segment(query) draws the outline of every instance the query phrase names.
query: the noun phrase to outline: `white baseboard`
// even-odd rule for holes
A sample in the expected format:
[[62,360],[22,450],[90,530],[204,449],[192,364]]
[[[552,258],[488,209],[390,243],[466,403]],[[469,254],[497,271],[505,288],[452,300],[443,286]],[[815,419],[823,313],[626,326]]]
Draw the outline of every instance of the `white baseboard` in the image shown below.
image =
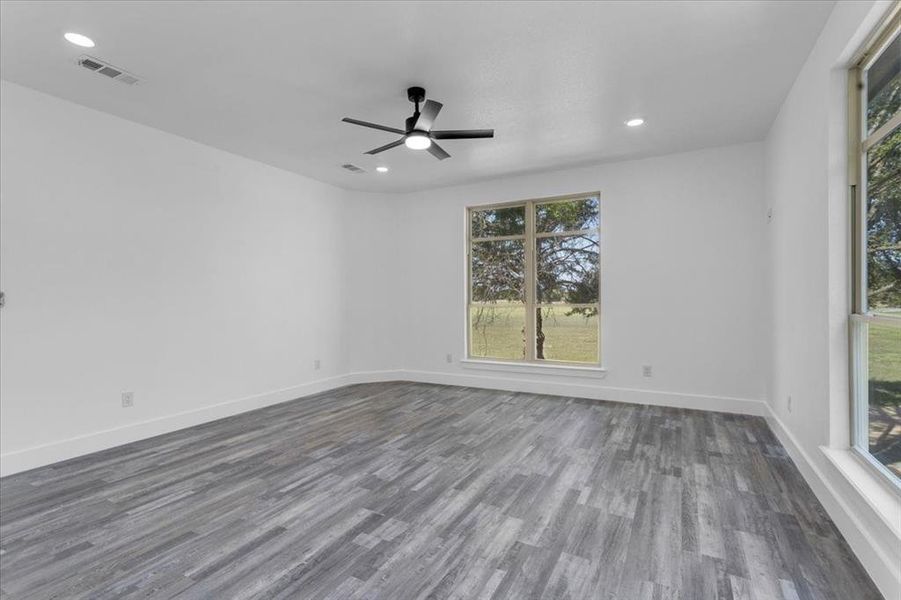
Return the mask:
[[868,527],[862,519],[857,509],[868,510],[866,499],[859,497],[855,498],[853,489],[842,493],[804,449],[778,416],[767,403],[766,421],[797,467],[882,594],[887,600],[901,598],[901,563],[885,548],[900,544],[890,529]]
[[762,416],[768,415],[768,406],[761,400],[628,388],[609,387],[601,384],[575,383],[570,381],[533,375],[527,376],[500,376],[496,375],[405,370],[401,372],[405,380],[452,385],[575,397],[629,403]]
[[5,476],[47,465],[186,428],[257,409],[352,384],[404,379],[402,371],[379,371],[347,374],[322,379],[286,388],[233,400],[140,422],[78,436],[43,445],[0,454],[0,476]]
[[345,385],[346,376],[337,376],[252,396],[241,398],[149,420],[82,435],[47,444],[10,452],[0,455],[0,477],[84,455],[208,422]]

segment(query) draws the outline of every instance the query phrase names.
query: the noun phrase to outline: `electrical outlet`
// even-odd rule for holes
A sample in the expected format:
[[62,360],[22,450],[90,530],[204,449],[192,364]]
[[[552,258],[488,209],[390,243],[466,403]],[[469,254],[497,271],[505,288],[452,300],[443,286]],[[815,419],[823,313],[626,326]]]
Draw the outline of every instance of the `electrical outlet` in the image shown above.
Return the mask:
[[321,364],[321,363],[320,359],[315,359],[313,362],[313,366],[314,370],[320,370]]
[[134,403],[134,392],[128,391],[123,391],[121,394],[121,404],[123,408],[133,407]]
[[454,361],[454,359],[453,354],[449,353],[446,356],[446,362],[449,363],[453,363]]
[[652,365],[651,365],[645,364],[647,365],[642,365],[642,373],[643,377],[649,378],[653,376]]
[[787,409],[790,414],[792,411],[792,396],[788,394],[787,399]]

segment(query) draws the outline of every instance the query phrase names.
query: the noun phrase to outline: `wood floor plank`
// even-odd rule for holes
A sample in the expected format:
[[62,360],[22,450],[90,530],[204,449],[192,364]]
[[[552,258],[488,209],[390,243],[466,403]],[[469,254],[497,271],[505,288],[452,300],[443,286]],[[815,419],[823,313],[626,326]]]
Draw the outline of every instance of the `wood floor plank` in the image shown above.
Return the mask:
[[509,599],[736,600],[877,600],[880,595],[764,421],[755,417],[406,382],[389,382],[345,387],[0,479],[0,599],[119,598],[484,599]]

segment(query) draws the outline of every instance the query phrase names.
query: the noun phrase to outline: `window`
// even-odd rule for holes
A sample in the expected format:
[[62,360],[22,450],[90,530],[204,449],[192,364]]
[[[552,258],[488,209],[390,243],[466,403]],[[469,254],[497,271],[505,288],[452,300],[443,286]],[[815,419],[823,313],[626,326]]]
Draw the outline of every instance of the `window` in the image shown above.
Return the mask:
[[597,366],[600,361],[600,310],[599,193],[560,197],[500,205],[468,208],[468,358],[540,363],[571,363]]
[[852,149],[851,172],[853,215],[853,313],[851,317],[853,401],[853,421],[852,442],[855,448],[892,479],[901,483],[901,328],[901,40],[897,10],[895,15],[866,48],[863,57],[851,72],[850,118]]

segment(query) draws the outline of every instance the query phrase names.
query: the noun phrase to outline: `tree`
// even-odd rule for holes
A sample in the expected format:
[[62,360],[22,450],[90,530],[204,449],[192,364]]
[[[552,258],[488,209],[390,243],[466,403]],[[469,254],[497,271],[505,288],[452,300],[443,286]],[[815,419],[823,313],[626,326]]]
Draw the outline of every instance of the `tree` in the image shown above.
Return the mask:
[[[576,235],[562,237],[558,236],[538,238],[536,246],[536,298],[539,303],[594,304],[598,303],[599,285],[599,242],[596,232],[585,232]],[[540,205],[536,211],[536,230],[542,232],[561,232],[596,228],[598,223],[598,206],[596,198],[581,201]],[[536,358],[545,359],[544,347],[545,343],[544,321],[551,309],[536,308]],[[580,314],[586,318],[597,315],[597,307],[572,307],[567,310],[566,315]]]
[[[897,128],[867,153],[867,275],[868,301],[871,309],[901,308],[901,128]],[[897,74],[867,103],[867,122],[873,130],[875,124],[885,124],[901,107],[901,75]]]
[[[536,241],[535,257],[536,277],[536,300],[540,303],[588,304],[598,303],[599,276],[598,261],[599,253],[597,232],[598,204],[596,197],[582,200],[537,205],[534,216],[536,231],[540,233],[565,232],[593,229],[572,235],[539,237]],[[473,243],[471,259],[472,301],[476,303],[520,303],[525,301],[525,247],[522,240],[488,240]],[[471,237],[482,238],[525,234],[525,207],[512,207],[472,212]],[[496,311],[481,304],[471,316],[473,329],[485,335],[497,318]],[[545,339],[544,322],[549,309],[538,308],[535,315],[536,357],[543,360]],[[597,315],[597,307],[572,307],[567,310],[566,315],[580,314],[589,317]],[[527,342],[522,328],[523,348]]]

